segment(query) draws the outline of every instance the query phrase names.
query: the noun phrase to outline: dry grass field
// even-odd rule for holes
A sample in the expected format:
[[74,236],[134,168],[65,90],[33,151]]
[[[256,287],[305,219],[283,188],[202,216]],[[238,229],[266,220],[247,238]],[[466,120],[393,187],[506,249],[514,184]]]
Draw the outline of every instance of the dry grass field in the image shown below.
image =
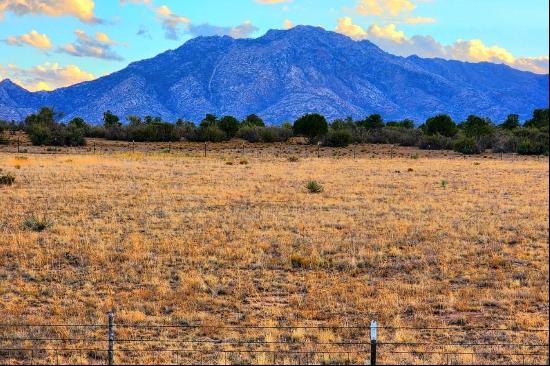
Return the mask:
[[[153,337],[167,341],[177,339],[223,339],[315,341],[321,343],[368,340],[368,332],[360,329],[296,329],[289,331],[260,329],[241,331],[222,327],[237,324],[273,326],[308,325],[354,326],[368,324],[373,318],[386,327],[474,327],[520,329],[548,328],[549,158],[520,158],[491,156],[463,158],[450,153],[416,151],[388,146],[362,146],[347,149],[323,149],[317,158],[317,148],[291,144],[240,148],[240,143],[212,145],[205,159],[200,144],[140,145],[132,151],[128,145],[98,141],[95,155],[91,147],[38,154],[31,147],[18,154],[11,145],[0,151],[0,174],[9,172],[17,178],[13,185],[0,187],[0,323],[105,324],[107,311],[114,309],[117,324],[207,324],[215,327],[174,330],[118,328],[116,338]],[[548,333],[477,331],[456,334],[444,329],[431,332],[389,328],[380,330],[380,339],[405,342],[453,340],[492,343],[548,343]],[[83,335],[82,329],[1,328],[3,336],[50,338]],[[488,352],[486,356],[476,354],[475,362],[498,362],[497,352],[532,352],[538,349],[454,348],[466,354],[453,356],[456,363],[470,362],[469,352]],[[268,354],[244,354],[216,355],[210,352],[198,361],[220,363],[273,362]],[[385,354],[382,347],[379,352],[385,362],[449,362],[441,355]],[[174,362],[173,355],[145,351],[137,356],[141,363]],[[361,355],[329,355],[316,359],[315,363],[359,362]],[[61,347],[57,341],[2,342],[15,347]],[[64,362],[90,362],[91,357],[105,358],[90,351],[63,356]],[[29,362],[22,353],[2,352],[0,363]],[[319,194],[309,193],[305,184],[313,179],[325,188]],[[41,351],[32,356],[44,362],[52,362],[53,352]],[[158,350],[182,345],[136,345]],[[265,342],[270,351],[291,345]],[[119,362],[129,361],[131,354],[117,353]],[[105,339],[104,328],[90,332]],[[287,355],[275,362],[294,362]],[[106,348],[106,342],[85,347]],[[33,227],[33,219],[47,227]],[[417,345],[415,350],[426,350],[427,346]],[[547,362],[547,356],[531,362]],[[355,348],[369,349],[360,343]]]

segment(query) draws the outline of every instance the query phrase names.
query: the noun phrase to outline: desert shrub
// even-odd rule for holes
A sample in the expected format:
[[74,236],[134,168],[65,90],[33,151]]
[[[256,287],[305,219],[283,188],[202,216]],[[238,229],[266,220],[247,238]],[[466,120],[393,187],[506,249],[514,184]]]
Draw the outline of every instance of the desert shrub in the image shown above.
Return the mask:
[[37,232],[39,232],[43,231],[52,226],[51,222],[45,218],[41,218],[41,219],[34,216],[23,221],[23,228],[29,230]]
[[307,190],[311,193],[313,193],[315,194],[323,192],[324,189],[322,185],[315,181],[309,181],[306,185]]
[[7,144],[9,143],[8,139],[5,135],[6,131],[8,131],[8,126],[6,122],[2,121],[0,121],[0,145]]
[[247,125],[240,128],[237,134],[237,137],[245,140],[249,142],[254,143],[260,142],[261,139],[259,129],[258,127],[254,127],[250,126]]
[[227,136],[226,135],[222,130],[215,126],[209,126],[204,128],[202,127],[197,131],[197,135],[198,141],[219,142],[227,140]]
[[521,155],[542,155],[548,153],[548,148],[543,145],[543,144],[536,142],[528,140],[524,140],[519,143],[519,144],[517,148],[517,153]]
[[292,131],[286,128],[278,127],[257,127],[246,125],[239,129],[237,136],[238,137],[252,143],[261,142],[271,143],[276,142],[286,142],[292,135]]
[[26,129],[26,132],[30,139],[32,144],[40,146],[41,145],[47,145],[51,139],[51,133],[50,129],[46,126],[41,124],[33,124]]
[[86,133],[86,137],[97,138],[105,138],[106,134],[106,131],[104,127],[102,126],[90,126]]
[[517,151],[517,146],[519,142],[508,129],[503,128],[495,131],[493,138],[492,147],[493,152],[498,153],[511,153]]
[[453,140],[448,137],[440,135],[435,135],[431,136],[424,136],[419,140],[418,145],[419,148],[425,150],[452,150],[454,146],[453,145]]
[[15,176],[9,173],[4,174],[0,175],[0,185],[11,186],[15,181]]
[[467,155],[478,154],[482,151],[481,150],[475,139],[467,137],[463,137],[459,139],[454,143],[454,151]]
[[290,156],[288,159],[289,162],[298,162],[299,160],[299,158],[295,156]]
[[278,127],[261,127],[259,131],[261,140],[263,142],[269,143],[276,142],[286,142],[292,135],[292,131],[286,128]]
[[323,142],[324,146],[335,147],[346,147],[350,145],[353,141],[353,136],[351,131],[346,129],[340,129],[336,130],[332,130],[328,133]]

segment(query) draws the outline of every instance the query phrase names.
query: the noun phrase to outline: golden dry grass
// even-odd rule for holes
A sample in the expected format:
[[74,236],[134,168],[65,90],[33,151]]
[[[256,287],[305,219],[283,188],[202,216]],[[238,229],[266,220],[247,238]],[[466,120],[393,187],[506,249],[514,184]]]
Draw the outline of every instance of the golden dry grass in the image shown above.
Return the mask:
[[[353,160],[348,150],[326,149],[320,159],[291,144],[286,153],[258,147],[242,157],[238,149],[220,150],[206,158],[185,152],[165,153],[124,152],[45,155],[0,153],[0,169],[16,174],[16,183],[10,187],[0,187],[0,311],[3,323],[104,323],[107,310],[115,309],[118,323],[237,324],[287,325],[308,324],[354,325],[376,320],[383,326],[462,326],[548,328],[549,171],[547,158],[518,161],[435,155],[429,158],[410,159],[411,150],[400,150],[399,158],[365,154]],[[381,330],[381,339],[404,341],[450,339],[450,334],[427,335],[405,330]],[[363,339],[364,335],[322,331],[313,336],[316,340]],[[52,225],[40,233],[23,228],[24,221],[32,217],[48,220]],[[386,360],[406,362],[446,362],[434,355],[430,360],[404,355]],[[485,340],[515,342],[520,335],[484,334]],[[309,194],[304,185],[314,179],[325,187],[321,194]],[[312,338],[306,330],[294,330],[287,336],[298,341]],[[280,339],[275,330],[246,336]],[[529,334],[530,338],[547,344],[548,333]],[[195,336],[237,337],[239,333],[207,333]],[[326,355],[316,362],[344,362]],[[89,354],[68,359],[73,362],[87,361]],[[141,362],[154,362],[152,357],[140,355]],[[273,362],[267,354],[255,362]],[[288,156],[301,156],[296,162],[289,161]],[[245,362],[240,357],[228,362]],[[117,336],[129,335],[122,329]],[[384,149],[370,146],[358,149]]]

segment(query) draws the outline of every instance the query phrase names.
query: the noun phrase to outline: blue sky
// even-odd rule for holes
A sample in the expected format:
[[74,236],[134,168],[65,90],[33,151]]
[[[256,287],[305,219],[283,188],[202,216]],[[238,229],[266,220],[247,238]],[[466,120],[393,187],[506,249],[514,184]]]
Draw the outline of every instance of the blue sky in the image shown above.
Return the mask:
[[259,37],[272,28],[282,29],[301,24],[321,26],[328,30],[335,30],[356,39],[369,39],[389,52],[401,55],[417,54],[426,57],[440,57],[474,62],[483,61],[502,62],[519,69],[548,74],[549,37],[548,0],[303,0],[52,0],[1,0],[0,5],[0,78],[8,77],[25,87],[34,90],[55,88],[98,77],[125,67],[128,63],[153,56],[168,49],[175,48],[196,35],[228,34],[234,37]]

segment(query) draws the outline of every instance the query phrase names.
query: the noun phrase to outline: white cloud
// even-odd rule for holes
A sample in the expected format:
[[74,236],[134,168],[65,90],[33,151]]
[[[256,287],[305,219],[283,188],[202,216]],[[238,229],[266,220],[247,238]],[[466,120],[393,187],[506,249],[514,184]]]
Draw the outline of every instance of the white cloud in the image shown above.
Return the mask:
[[289,19],[285,19],[283,23],[284,30],[285,29],[290,29],[294,27],[294,23],[290,20]]
[[15,83],[30,91],[47,90],[51,90],[71,85],[77,83],[94,79],[94,75],[85,71],[81,70],[78,66],[74,65],[61,66],[57,63],[46,63],[30,68],[21,68],[15,65],[11,64],[4,66],[0,64],[0,79],[9,78]]
[[100,32],[96,32],[95,37],[90,36],[81,30],[74,30],[77,37],[75,42],[67,44],[59,48],[57,52],[65,53],[79,57],[92,57],[111,60],[121,60],[124,59],[112,49],[112,46],[120,45],[121,43],[112,40],[107,34]]
[[58,16],[72,16],[77,18],[86,23],[96,23],[101,21],[93,15],[95,6],[94,0],[0,0],[0,19],[5,12],[10,12],[19,16],[30,14],[35,15]]
[[484,62],[503,63],[518,69],[540,73],[548,73],[548,56],[516,58],[509,50],[497,45],[490,46],[486,45],[479,39],[467,40],[459,40],[449,45],[443,45],[432,37],[415,35],[409,38],[393,24],[382,26],[375,24],[366,29],[354,23],[350,17],[339,18],[335,30],[357,40],[369,39],[386,51],[401,56],[407,56],[415,54],[422,57],[453,59],[470,62]]
[[22,46],[26,44],[44,51],[50,50],[53,46],[49,38],[46,34],[41,34],[36,31],[37,30],[33,30],[26,34],[19,36],[9,36],[5,41],[8,45]]
[[157,15],[162,24],[165,31],[165,35],[167,39],[175,40],[179,39],[180,33],[180,26],[182,25],[186,27],[191,23],[190,19],[186,17],[174,14],[170,8],[165,5],[156,8]]
[[191,35],[195,36],[212,36],[217,35],[221,36],[225,35],[230,36],[233,38],[247,38],[251,34],[257,31],[259,29],[250,21],[246,21],[241,24],[237,26],[233,27],[225,27],[217,26],[206,23],[198,25],[190,25],[188,30]]
[[407,13],[412,11],[417,7],[412,1],[408,0],[359,0],[356,9],[357,13],[364,16],[390,16],[394,17],[398,16],[402,13]]

